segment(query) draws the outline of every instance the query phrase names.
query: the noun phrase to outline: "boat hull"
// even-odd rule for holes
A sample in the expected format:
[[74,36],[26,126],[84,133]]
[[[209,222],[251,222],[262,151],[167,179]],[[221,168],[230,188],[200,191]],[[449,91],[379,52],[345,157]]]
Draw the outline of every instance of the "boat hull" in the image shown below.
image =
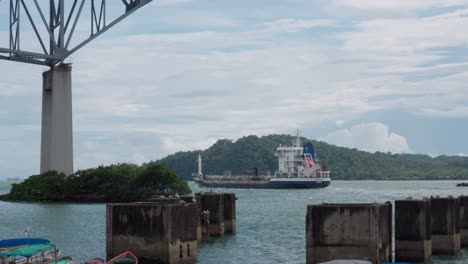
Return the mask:
[[52,260],[45,263],[47,264],[73,264],[73,257],[69,256],[65,257],[63,257],[59,259],[55,260]]
[[80,264],[104,264],[107,262],[103,259],[99,258],[93,258],[95,259],[91,259],[86,261]]
[[294,180],[274,180],[267,182],[259,182],[257,183],[253,182],[243,183],[245,182],[235,183],[231,183],[209,182],[201,180],[196,180],[196,182],[200,187],[213,188],[226,188],[249,189],[308,189],[325,188],[330,185],[331,181],[329,180],[310,180],[306,181],[300,180]]
[[106,263],[108,264],[138,264],[138,259],[132,252],[128,251],[125,252],[113,258]]

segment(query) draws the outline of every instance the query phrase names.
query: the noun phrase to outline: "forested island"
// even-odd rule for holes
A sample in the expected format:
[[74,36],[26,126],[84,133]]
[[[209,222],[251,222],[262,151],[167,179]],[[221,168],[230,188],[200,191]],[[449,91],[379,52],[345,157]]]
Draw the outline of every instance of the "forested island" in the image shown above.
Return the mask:
[[[5,195],[0,195],[0,200],[21,201],[88,202],[129,202],[145,200],[155,195],[188,194],[192,192],[184,180],[192,180],[191,175],[197,171],[197,159],[199,153],[203,158],[203,169],[205,174],[220,174],[228,170],[235,174],[250,174],[256,167],[260,173],[273,172],[279,167],[274,152],[279,145],[288,146],[292,144],[294,137],[287,135],[270,135],[261,137],[249,136],[241,138],[236,141],[225,139],[219,140],[212,146],[206,150],[182,152],[175,153],[160,160],[147,163],[140,166],[133,164],[120,164],[80,170],[70,176],[51,171],[41,175],[34,175],[20,183],[13,183],[10,193]],[[311,142],[315,147],[320,159],[332,173],[333,180],[459,180],[468,179],[468,157],[450,156],[441,156],[433,158],[427,155],[417,154],[397,154],[377,152],[373,153],[331,145],[323,142],[302,138],[302,142]]]
[[144,166],[140,166],[132,164],[118,164],[77,171],[74,175],[66,176],[65,174],[52,171],[39,175],[32,176],[20,183],[13,183],[10,194],[0,195],[0,200],[15,201],[44,202],[128,202],[143,201],[148,199],[155,195],[173,195],[178,194],[183,195],[192,193],[186,182],[176,175],[174,171],[165,165],[155,164]]
[[[453,180],[468,179],[468,157],[450,156],[441,156],[433,158],[427,155],[417,154],[395,154],[379,152],[373,153],[331,145],[323,142],[302,138],[302,142],[311,141],[314,145],[320,159],[330,168],[333,180]],[[277,159],[274,155],[276,148],[281,145],[292,145],[293,136],[285,135],[270,135],[261,137],[253,136],[244,137],[234,141],[225,139],[219,140],[211,147],[202,151],[179,152],[157,161],[153,161],[147,164],[164,164],[174,169],[177,175],[186,180],[191,180],[191,174],[197,171],[197,158],[200,153],[203,160],[203,173],[208,174],[221,174],[228,169],[234,174],[246,173],[256,167],[260,172],[275,171],[278,167]]]

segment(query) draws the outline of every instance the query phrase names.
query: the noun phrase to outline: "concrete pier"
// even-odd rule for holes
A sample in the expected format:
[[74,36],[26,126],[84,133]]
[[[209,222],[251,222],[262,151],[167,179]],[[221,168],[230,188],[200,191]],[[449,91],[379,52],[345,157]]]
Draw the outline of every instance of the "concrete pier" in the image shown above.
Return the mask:
[[[183,196],[179,198],[187,203],[193,203],[197,205],[197,216],[198,214],[197,221],[197,239],[200,243],[201,242],[208,240],[209,236],[208,232],[208,225],[209,219],[203,219],[207,217],[206,216],[201,209],[199,194],[195,194],[197,195],[195,197],[191,196]],[[208,236],[203,236],[203,224],[206,222],[205,226],[206,232]]]
[[399,200],[395,201],[395,262],[428,262],[432,256],[431,227],[431,200],[416,200],[408,199],[406,200]]
[[225,233],[234,234],[236,233],[236,197],[234,193],[224,193],[224,217]]
[[461,247],[464,248],[468,247],[468,196],[461,196],[460,198],[459,196],[460,202],[460,229],[461,243]]
[[432,234],[432,254],[457,255],[460,251],[460,228],[459,224],[460,218],[460,198],[447,197],[449,198],[431,198]]
[[197,237],[199,242],[205,242],[209,240],[210,236],[209,228],[210,222],[209,217],[210,219],[210,215],[208,211],[206,210],[202,210],[200,211],[199,220],[199,228],[197,231]]
[[200,193],[199,196],[201,207],[202,210],[209,211],[209,232],[210,236],[216,236],[214,237],[224,236],[225,231],[224,212],[224,193]]
[[72,67],[68,64],[61,64],[43,73],[42,121],[41,136],[41,153],[40,172],[43,173],[53,170],[70,175],[73,173],[73,143],[72,120],[72,93],[71,89],[72,85],[71,78]]
[[375,264],[379,264],[383,262],[390,262],[392,253],[391,247],[392,227],[392,206],[389,202],[384,204],[332,204],[312,205],[308,206],[306,221],[306,264],[314,264],[339,259],[351,260],[354,259],[367,260]]
[[106,246],[107,260],[125,251],[129,250],[139,258],[139,263],[144,264],[162,263],[167,264],[196,263],[198,254],[197,231],[197,206],[193,203],[171,203],[165,204],[160,202],[156,203],[146,202],[145,203],[123,204],[107,204],[106,235]]

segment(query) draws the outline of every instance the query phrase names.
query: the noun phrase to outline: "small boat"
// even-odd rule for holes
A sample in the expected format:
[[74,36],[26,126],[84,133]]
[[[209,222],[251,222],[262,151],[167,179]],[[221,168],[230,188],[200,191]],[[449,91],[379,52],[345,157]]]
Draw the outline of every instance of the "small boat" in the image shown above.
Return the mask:
[[68,256],[55,260],[51,260],[45,263],[48,264],[73,264],[73,257],[69,256]]
[[26,245],[26,246],[13,249],[1,252],[0,253],[0,259],[5,263],[9,263],[11,260],[17,264],[28,263],[44,263],[48,262],[52,260],[57,260],[60,255],[60,250],[56,249],[55,245],[49,244],[35,244],[31,245]]
[[459,183],[455,186],[460,187],[468,187],[468,183],[464,182],[463,183]]
[[106,263],[104,259],[100,258],[93,258],[95,259],[91,259],[86,261],[80,264],[104,264]]
[[[333,260],[331,261],[330,261],[319,263],[320,264],[372,264],[372,262],[365,260]],[[381,264],[410,264],[412,263],[404,262],[395,262],[389,263],[385,262]]]
[[108,264],[138,264],[138,259],[134,254],[129,251],[127,251],[113,258],[106,263]]
[[10,250],[16,248],[23,247],[28,245],[39,244],[46,244],[50,243],[50,241],[46,239],[40,238],[14,238],[12,239],[0,240],[0,251]]
[[320,264],[373,264],[369,261],[361,260],[333,260],[331,261],[330,261],[319,263]]

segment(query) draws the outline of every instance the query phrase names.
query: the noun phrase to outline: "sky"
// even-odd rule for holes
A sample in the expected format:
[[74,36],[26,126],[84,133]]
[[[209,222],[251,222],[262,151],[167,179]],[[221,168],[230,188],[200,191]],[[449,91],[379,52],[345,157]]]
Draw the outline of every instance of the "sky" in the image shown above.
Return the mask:
[[[303,136],[342,146],[373,152],[420,153],[432,155],[468,155],[468,86],[468,35],[464,32],[468,25],[468,0],[237,0],[158,0],[147,5],[71,56],[67,61],[73,63],[73,116],[75,169],[122,162],[140,163],[158,159],[178,151],[205,149],[221,138],[236,139],[247,135],[292,134],[299,128]],[[28,176],[39,172],[41,120],[41,74],[47,67],[0,60],[0,178]],[[0,47],[8,47],[8,1],[0,1]],[[23,21],[22,50],[34,50],[38,47],[28,20]],[[90,21],[84,16],[77,26],[75,43],[86,36]],[[121,12],[121,1],[116,1],[109,11],[109,19]]]

